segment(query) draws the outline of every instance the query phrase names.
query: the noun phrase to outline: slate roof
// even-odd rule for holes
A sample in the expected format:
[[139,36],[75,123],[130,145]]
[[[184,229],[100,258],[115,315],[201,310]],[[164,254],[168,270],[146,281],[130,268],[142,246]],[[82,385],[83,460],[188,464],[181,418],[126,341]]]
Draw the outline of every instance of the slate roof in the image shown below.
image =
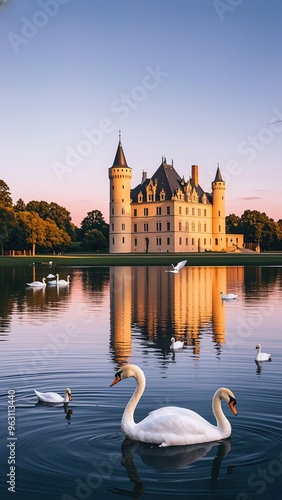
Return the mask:
[[[146,179],[143,183],[141,183],[131,190],[131,198],[133,203],[138,203],[138,194],[142,192],[144,201],[146,198],[146,188],[152,179],[155,185],[157,180],[156,198],[156,202],[160,200],[160,193],[163,189],[166,194],[166,199],[169,200],[174,195],[175,195],[179,188],[184,194],[184,184],[187,184],[187,181],[180,177],[172,165],[168,165],[164,160],[162,163],[150,179]],[[204,193],[203,189],[198,185],[197,187],[194,183],[190,177],[189,181],[193,190],[194,187],[200,199]],[[211,196],[209,193],[205,193],[207,197],[207,203],[211,203]]]
[[222,176],[220,171],[219,166],[218,166],[215,177],[214,182],[223,182]]
[[122,146],[120,140],[119,142],[116,154],[112,167],[117,166],[123,166],[129,168],[126,161]]

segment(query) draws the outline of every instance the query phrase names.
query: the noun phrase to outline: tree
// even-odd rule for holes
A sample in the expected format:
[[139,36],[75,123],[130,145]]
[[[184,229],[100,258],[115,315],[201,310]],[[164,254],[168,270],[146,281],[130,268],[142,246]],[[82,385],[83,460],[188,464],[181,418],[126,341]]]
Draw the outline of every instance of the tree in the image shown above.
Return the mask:
[[5,207],[0,205],[0,254],[3,255],[4,246],[6,242],[8,242],[11,234],[16,224],[15,216],[13,210],[10,208]]
[[0,180],[0,205],[4,206],[5,207],[12,208],[13,205],[11,195],[10,190],[7,184],[2,180]]
[[26,206],[23,200],[20,198],[16,203],[14,206],[14,210],[15,212],[24,211],[26,210]]
[[108,240],[109,234],[109,226],[105,221],[102,213],[98,210],[91,210],[93,211],[87,213],[87,215],[83,220],[81,223],[80,236],[82,240],[86,234],[87,231],[94,229],[96,229],[102,233],[104,237]]
[[70,212],[69,212],[63,207],[53,202],[50,203],[50,204],[45,201],[36,201],[34,200],[29,202],[26,206],[26,210],[29,211],[35,212],[44,220],[53,220],[59,228],[66,232],[66,240],[68,239],[67,236],[68,234],[71,239],[71,241],[75,241],[76,238],[75,227],[71,220]]
[[16,213],[16,217],[20,228],[24,236],[24,239],[26,243],[31,245],[32,255],[35,255],[36,249],[36,245],[43,246],[45,241],[44,221],[42,220],[36,212],[22,211]]
[[81,244],[81,248],[88,251],[101,251],[107,249],[108,244],[107,240],[102,233],[102,232],[96,229],[92,229],[88,231],[86,231],[85,236],[82,241]]
[[254,210],[246,210],[241,217],[237,217],[234,213],[226,218],[226,223],[229,233],[243,233],[244,235],[245,242],[259,244],[262,250],[273,250],[281,248],[282,236],[281,226],[271,218],[270,218],[264,213]]
[[226,217],[226,233],[233,234],[240,234],[240,225],[241,221],[240,217],[236,215],[233,213]]

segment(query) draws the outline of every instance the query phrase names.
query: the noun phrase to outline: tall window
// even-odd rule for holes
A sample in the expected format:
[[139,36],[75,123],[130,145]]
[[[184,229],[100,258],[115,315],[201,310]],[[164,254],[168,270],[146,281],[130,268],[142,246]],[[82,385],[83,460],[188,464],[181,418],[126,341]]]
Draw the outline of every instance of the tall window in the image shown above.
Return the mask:
[[170,231],[170,222],[167,222],[167,231]]
[[183,222],[179,221],[179,231],[182,231],[182,223]]
[[123,232],[125,229],[125,224],[123,222],[122,227]]
[[134,233],[137,233],[137,224],[134,224],[133,229],[134,227]]
[[170,237],[168,237],[167,240],[167,245],[170,245]]
[[190,208],[186,207],[186,215],[189,215],[189,209]]
[[114,224],[112,224],[112,231],[114,231]]
[[156,225],[156,231],[161,231],[162,230],[162,226],[160,222],[157,222]]
[[136,218],[137,214],[137,209],[134,209],[134,215]]
[[171,211],[170,210],[171,207],[169,206],[167,206],[167,215],[170,215]]
[[122,215],[126,214],[125,213],[125,209],[123,207],[122,209]]
[[161,215],[161,207],[156,207],[156,215]]
[[182,207],[180,205],[179,210],[179,215],[183,214],[182,213]]
[[137,238],[135,238],[134,241],[134,246],[137,246]]
[[182,238],[180,236],[179,241],[179,245],[182,245]]
[[148,208],[144,208],[144,216],[148,216]]
[[148,232],[148,223],[144,223],[144,232]]

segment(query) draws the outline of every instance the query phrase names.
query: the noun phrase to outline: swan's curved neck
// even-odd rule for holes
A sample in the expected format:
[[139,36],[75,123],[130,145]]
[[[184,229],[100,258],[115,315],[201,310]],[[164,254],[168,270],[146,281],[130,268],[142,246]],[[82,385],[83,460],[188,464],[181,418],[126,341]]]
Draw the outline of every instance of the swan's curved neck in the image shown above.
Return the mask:
[[231,428],[231,426],[228,420],[224,414],[222,410],[220,394],[220,390],[218,390],[214,395],[212,403],[212,407],[215,418],[216,418],[217,424],[218,429],[222,432],[229,432]]
[[146,383],[144,374],[140,371],[141,372],[133,376],[137,382],[137,386],[124,411],[121,422],[121,426],[122,430],[127,430],[135,426],[134,416],[134,412],[137,405],[145,389]]

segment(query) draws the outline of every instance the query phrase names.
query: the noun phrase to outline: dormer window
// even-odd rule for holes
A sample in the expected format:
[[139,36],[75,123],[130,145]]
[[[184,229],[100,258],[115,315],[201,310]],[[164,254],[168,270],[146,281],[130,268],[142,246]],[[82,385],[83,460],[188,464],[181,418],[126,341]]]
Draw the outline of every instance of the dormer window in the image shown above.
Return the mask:
[[163,189],[162,189],[160,193],[160,201],[164,201],[165,199],[165,193]]

